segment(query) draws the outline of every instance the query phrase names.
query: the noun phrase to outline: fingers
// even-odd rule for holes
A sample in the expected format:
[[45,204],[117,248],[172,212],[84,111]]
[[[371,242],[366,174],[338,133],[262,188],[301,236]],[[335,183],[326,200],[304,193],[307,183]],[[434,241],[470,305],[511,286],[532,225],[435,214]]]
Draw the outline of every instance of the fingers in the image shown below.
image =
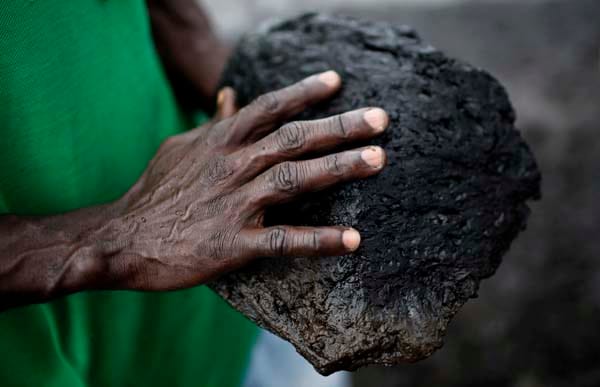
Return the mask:
[[246,175],[253,177],[267,168],[282,161],[295,159],[305,153],[325,151],[348,142],[369,139],[383,132],[390,122],[386,112],[378,108],[367,108],[353,111],[320,120],[291,122],[257,142],[239,151],[239,156],[243,161]]
[[321,101],[333,95],[341,86],[341,79],[335,71],[328,71],[323,73],[311,76],[297,83],[282,89],[262,95],[247,106],[240,110],[231,126],[228,140],[230,144],[240,144],[244,142],[258,139],[271,130],[279,123],[303,111],[310,105]]
[[278,226],[259,229],[243,230],[239,237],[244,245],[248,247],[250,254],[256,257],[283,257],[306,256],[329,256],[342,255],[356,250],[360,243],[360,235],[355,229],[339,227],[307,227]]
[[385,153],[381,147],[370,146],[306,161],[286,162],[275,165],[265,172],[258,176],[244,187],[245,193],[251,202],[255,203],[258,208],[288,201],[303,193],[318,191],[344,181],[367,177],[378,173],[383,167],[385,163]]
[[230,87],[223,87],[219,92],[217,98],[217,110],[214,119],[217,121],[233,116],[237,111],[235,99],[236,98],[235,91]]

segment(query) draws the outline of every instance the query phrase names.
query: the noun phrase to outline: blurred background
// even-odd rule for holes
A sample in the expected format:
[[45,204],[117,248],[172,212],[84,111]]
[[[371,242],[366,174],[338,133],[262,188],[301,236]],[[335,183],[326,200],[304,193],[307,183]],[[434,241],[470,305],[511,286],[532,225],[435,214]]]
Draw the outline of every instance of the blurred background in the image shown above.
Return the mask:
[[294,15],[305,10],[316,10],[385,20],[415,26],[425,40],[449,54],[490,71],[506,86],[517,111],[518,125],[537,156],[543,175],[543,200],[534,203],[528,229],[518,238],[495,276],[482,283],[479,298],[469,301],[450,326],[444,347],[426,361],[394,367],[366,367],[353,374],[355,387],[484,386],[540,387],[545,386],[600,387],[600,0],[518,0],[496,1],[422,0],[205,0],[206,5],[222,35],[233,42],[242,33],[268,18]]

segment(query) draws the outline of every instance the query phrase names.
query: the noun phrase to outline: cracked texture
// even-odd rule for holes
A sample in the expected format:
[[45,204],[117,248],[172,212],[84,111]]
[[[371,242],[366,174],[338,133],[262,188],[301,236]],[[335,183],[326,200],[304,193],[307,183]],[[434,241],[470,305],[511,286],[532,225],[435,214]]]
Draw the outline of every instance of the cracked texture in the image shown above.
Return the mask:
[[451,58],[421,41],[412,28],[343,17],[309,14],[261,28],[244,37],[234,52],[221,82],[236,89],[240,106],[259,95],[290,84],[312,74],[330,69],[338,71],[345,82],[342,91],[331,101],[306,110],[297,119],[319,118],[366,106],[380,106],[390,114],[390,128],[373,143],[385,147],[389,164],[380,175],[310,196],[267,213],[267,224],[324,225],[341,224],[359,229],[363,239],[360,250],[346,256],[329,258],[263,259],[238,272],[227,275],[211,285],[222,297],[252,320],[292,343],[322,374],[354,369],[367,364],[392,364],[422,360],[441,347],[448,323],[467,300],[476,296],[479,282],[494,273],[513,240],[524,227],[529,213],[526,200],[539,197],[540,176],[534,158],[514,126],[515,115],[503,87],[487,73]]

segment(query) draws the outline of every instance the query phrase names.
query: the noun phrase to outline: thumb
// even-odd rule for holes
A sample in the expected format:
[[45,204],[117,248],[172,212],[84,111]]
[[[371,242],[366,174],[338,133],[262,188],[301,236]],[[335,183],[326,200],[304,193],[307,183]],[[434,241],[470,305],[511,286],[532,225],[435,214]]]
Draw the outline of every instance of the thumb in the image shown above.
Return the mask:
[[217,110],[215,116],[215,120],[221,120],[230,117],[236,113],[237,113],[238,109],[235,102],[236,96],[234,89],[230,87],[223,87],[219,92],[217,98]]

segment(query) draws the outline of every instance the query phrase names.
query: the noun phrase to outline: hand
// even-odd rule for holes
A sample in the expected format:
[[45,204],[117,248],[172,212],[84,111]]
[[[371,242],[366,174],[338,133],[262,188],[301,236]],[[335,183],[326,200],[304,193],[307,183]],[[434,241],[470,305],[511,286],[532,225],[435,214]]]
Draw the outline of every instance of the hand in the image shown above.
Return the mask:
[[376,174],[384,167],[385,155],[381,148],[372,146],[332,154],[309,160],[293,161],[308,153],[322,152],[349,141],[368,139],[382,132],[388,124],[388,117],[382,109],[364,108],[321,120],[292,122],[277,128],[278,124],[301,112],[309,105],[330,97],[340,88],[341,79],[331,71],[310,77],[294,85],[262,96],[238,112],[234,108],[233,90],[221,92],[218,118],[195,130],[167,139],[158,151],[145,173],[120,203],[123,223],[118,235],[120,277],[130,289],[155,290],[181,288],[205,282],[219,275],[242,266],[259,257],[323,256],[341,255],[357,249],[360,241],[358,231],[341,226],[328,226],[315,228],[285,226],[263,227],[263,217],[266,207],[291,200],[306,192],[321,190],[338,183]]
[[213,110],[217,85],[229,54],[229,49],[218,37],[213,30],[208,16],[195,0],[147,0],[155,46],[165,66],[173,86],[183,107],[194,109]]

